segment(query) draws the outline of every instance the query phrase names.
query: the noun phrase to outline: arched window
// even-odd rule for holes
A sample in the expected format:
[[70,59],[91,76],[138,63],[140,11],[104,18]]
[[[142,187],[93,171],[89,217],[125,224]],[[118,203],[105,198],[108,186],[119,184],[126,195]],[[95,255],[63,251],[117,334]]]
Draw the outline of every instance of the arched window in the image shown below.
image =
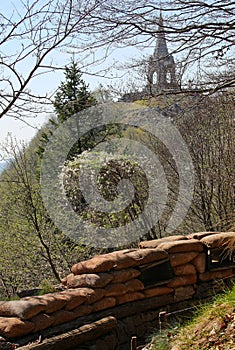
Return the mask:
[[170,78],[172,78],[171,73],[169,70],[166,72],[166,81],[169,85],[170,84],[172,79]]
[[157,72],[154,72],[153,75],[153,80],[152,81],[154,85],[158,83],[158,77]]

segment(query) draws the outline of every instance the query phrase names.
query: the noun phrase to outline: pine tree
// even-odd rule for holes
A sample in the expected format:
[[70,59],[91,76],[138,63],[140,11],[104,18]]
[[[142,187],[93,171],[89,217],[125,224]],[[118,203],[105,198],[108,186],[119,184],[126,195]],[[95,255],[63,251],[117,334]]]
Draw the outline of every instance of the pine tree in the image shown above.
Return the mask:
[[[65,81],[60,84],[57,91],[53,104],[57,120],[50,119],[50,123],[48,126],[48,130],[42,133],[41,141],[41,145],[39,145],[37,153],[40,159],[43,156],[45,147],[50,137],[53,133],[53,129],[73,115],[79,112],[96,104],[97,102],[88,89],[88,85],[84,81],[82,78],[82,74],[76,62],[72,60],[70,65],[65,67]],[[69,157],[82,153],[83,148],[82,143],[80,139],[78,139],[77,143],[70,152]]]
[[57,91],[53,105],[59,122],[63,122],[64,121],[74,114],[79,112],[84,109],[97,104],[95,99],[88,90],[88,87],[82,78],[82,74],[78,67],[78,65],[76,62],[72,61],[70,65],[65,68],[65,82],[62,82]]

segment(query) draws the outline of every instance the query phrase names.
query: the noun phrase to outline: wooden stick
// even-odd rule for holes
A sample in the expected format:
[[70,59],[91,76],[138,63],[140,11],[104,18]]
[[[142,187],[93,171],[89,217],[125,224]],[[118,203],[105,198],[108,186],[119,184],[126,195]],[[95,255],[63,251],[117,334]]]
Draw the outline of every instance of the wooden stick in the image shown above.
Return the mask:
[[160,332],[161,334],[162,330],[167,328],[168,323],[167,316],[167,312],[165,311],[163,311],[159,313],[159,324]]
[[133,338],[132,336],[131,343],[131,350],[137,350],[137,338],[135,335]]

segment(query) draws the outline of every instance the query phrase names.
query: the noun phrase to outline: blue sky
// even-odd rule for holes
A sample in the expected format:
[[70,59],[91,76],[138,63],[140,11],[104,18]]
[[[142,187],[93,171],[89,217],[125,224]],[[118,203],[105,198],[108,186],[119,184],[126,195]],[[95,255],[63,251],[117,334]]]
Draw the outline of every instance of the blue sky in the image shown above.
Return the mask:
[[[99,64],[90,65],[92,61],[101,59],[105,54],[105,49],[91,50],[85,60],[81,52],[78,56],[73,58],[80,63],[81,70],[84,71],[83,78],[89,85],[90,90],[94,90],[101,84],[105,87],[111,84],[117,87],[127,86],[127,84],[130,80],[134,81],[135,75],[131,69],[116,70],[117,64],[121,65],[131,63],[132,58],[136,59],[146,57],[152,54],[155,46],[155,40],[154,38],[148,46],[144,47],[144,44],[135,45],[123,48],[115,48],[110,54],[107,59]],[[14,138],[29,141],[38,129],[48,118],[53,110],[52,107],[47,113],[36,118],[29,118],[25,119],[26,123],[15,120],[14,116],[10,118],[6,116],[0,119],[0,144],[5,139],[8,133],[11,133]],[[38,76],[31,81],[28,87],[34,92],[40,95],[47,93],[51,94],[55,91],[64,77],[62,71],[57,70],[54,72]],[[0,2],[0,17],[2,13],[8,18],[15,10],[13,18],[20,19],[18,12],[20,13],[22,9],[22,4],[26,3],[26,0],[6,0]],[[46,61],[48,65],[53,61],[53,65],[63,67],[68,64],[73,56],[74,52],[66,53],[66,46],[59,51],[54,51]],[[14,53],[20,50],[21,42],[17,40],[17,46],[13,39],[14,45],[12,41],[4,48],[8,50],[7,54]],[[186,82],[192,75],[196,75],[195,67],[189,66],[184,77]],[[31,62],[29,57],[26,62],[20,64],[21,73],[28,72]],[[100,76],[96,73],[106,68],[111,66],[112,70]],[[178,43],[171,40],[171,49],[177,49]],[[80,41],[84,40],[80,30],[77,37]],[[183,53],[174,56],[176,60],[182,58]],[[32,0],[27,0],[30,4],[35,2]],[[44,4],[47,0],[38,0]],[[140,43],[138,36],[136,40]],[[211,66],[212,71],[215,68]],[[27,126],[27,123],[33,127]],[[86,57],[87,51],[84,54]],[[0,69],[0,74],[3,72]]]
[[[102,65],[98,65],[90,66],[88,70],[88,74],[84,73],[82,77],[89,86],[90,91],[94,91],[101,83],[104,87],[110,84],[117,85],[122,85],[122,82],[129,77],[127,71],[123,71],[123,72],[115,70],[116,62],[120,63],[123,62],[130,62],[130,57],[141,55],[140,50],[133,48],[126,48],[124,49],[118,49],[113,52]],[[30,140],[37,130],[48,118],[51,115],[48,113],[37,118],[33,117],[29,117],[25,118],[25,123],[14,118],[5,116],[0,119],[0,142],[6,139],[6,137],[9,133],[14,137],[21,140]],[[58,88],[60,82],[64,80],[64,75],[62,71],[58,71],[46,74],[38,78],[36,78],[31,82],[30,87],[32,90],[40,94],[47,92],[51,94],[53,92]],[[112,72],[108,73],[104,77],[96,76],[96,73],[106,67],[113,67]],[[70,62],[71,56],[67,56],[59,63],[63,66],[67,65]],[[102,55],[101,51],[98,55]],[[33,125],[31,127],[27,124]]]
[[[127,47],[123,49],[116,48],[101,65],[88,65],[95,58],[95,60],[100,59],[104,54],[104,49],[101,49],[91,52],[86,61],[86,62],[81,62],[82,71],[88,72],[82,76],[83,78],[89,85],[90,90],[95,90],[101,83],[104,87],[110,84],[110,83],[123,85],[122,81],[125,80],[127,72],[123,72],[114,70],[118,63],[130,62],[130,57],[140,57],[142,53],[141,48],[131,47]],[[12,117],[3,116],[0,120],[0,143],[4,141],[9,133],[10,134],[18,139],[27,141],[30,140],[37,130],[45,121],[49,115],[41,115],[37,118],[29,118],[25,119],[26,123],[18,120]],[[29,84],[29,88],[34,92],[41,94],[47,92],[51,94],[58,87],[64,76],[62,71],[56,70],[56,72],[45,74],[33,79]],[[22,3],[20,0],[6,0],[0,2],[0,14],[2,13],[8,17],[14,12],[17,19],[19,18],[15,11],[21,11]],[[72,54],[66,54],[62,51],[56,51],[47,59],[53,60],[53,64],[62,67],[68,64],[72,57]],[[8,54],[17,52],[20,48],[10,42],[10,44],[4,48]],[[101,77],[95,74],[106,67],[113,67],[112,71]],[[27,72],[30,65],[30,58],[24,63],[20,67],[22,73]],[[153,51],[153,47],[148,50],[149,54]],[[21,42],[16,42],[20,45],[21,45]],[[33,125],[31,127],[27,124]],[[85,63],[84,68],[82,66]]]
[[[115,69],[118,64],[131,63],[131,57],[136,59],[153,53],[155,43],[153,41],[152,46],[146,48],[133,46],[124,48],[115,48],[106,60],[99,65],[88,65],[95,58],[97,60],[104,56],[104,49],[101,49],[91,52],[86,61],[81,62],[82,71],[87,72],[83,75],[83,79],[88,83],[91,90],[95,89],[101,84],[104,86],[111,84],[119,86],[123,86],[132,76],[133,79],[133,73],[128,75],[128,70],[119,71]],[[36,118],[29,118],[25,119],[26,123],[6,116],[0,119],[0,143],[4,141],[8,133],[20,140],[28,141],[33,137],[37,130],[46,120],[50,116],[49,113]],[[47,92],[51,94],[57,88],[64,77],[62,71],[56,70],[56,72],[45,74],[33,79],[29,86],[31,90],[39,94],[43,94]],[[22,4],[21,0],[6,0],[0,2],[0,13],[3,13],[8,16],[14,11],[14,8],[20,11]],[[62,67],[68,64],[72,57],[72,53],[69,55],[62,51],[56,51],[49,58],[54,64]],[[106,67],[112,67],[113,70],[101,77],[95,74]],[[30,66],[30,58],[23,66],[22,64],[21,71],[23,72],[28,70],[28,66]],[[19,48],[10,44],[8,48],[10,52],[16,52]]]

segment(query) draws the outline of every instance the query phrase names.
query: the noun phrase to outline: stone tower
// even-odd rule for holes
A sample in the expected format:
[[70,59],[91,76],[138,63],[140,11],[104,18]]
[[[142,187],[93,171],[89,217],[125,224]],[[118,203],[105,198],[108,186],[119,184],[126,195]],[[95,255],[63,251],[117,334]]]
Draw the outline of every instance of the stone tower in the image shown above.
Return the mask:
[[160,16],[158,22],[158,31],[156,44],[155,49],[153,55],[149,58],[148,75],[148,85],[151,93],[164,91],[169,89],[173,90],[177,89],[177,84],[175,74],[175,63],[172,54],[169,54],[167,46],[164,28],[162,15],[160,12]]

